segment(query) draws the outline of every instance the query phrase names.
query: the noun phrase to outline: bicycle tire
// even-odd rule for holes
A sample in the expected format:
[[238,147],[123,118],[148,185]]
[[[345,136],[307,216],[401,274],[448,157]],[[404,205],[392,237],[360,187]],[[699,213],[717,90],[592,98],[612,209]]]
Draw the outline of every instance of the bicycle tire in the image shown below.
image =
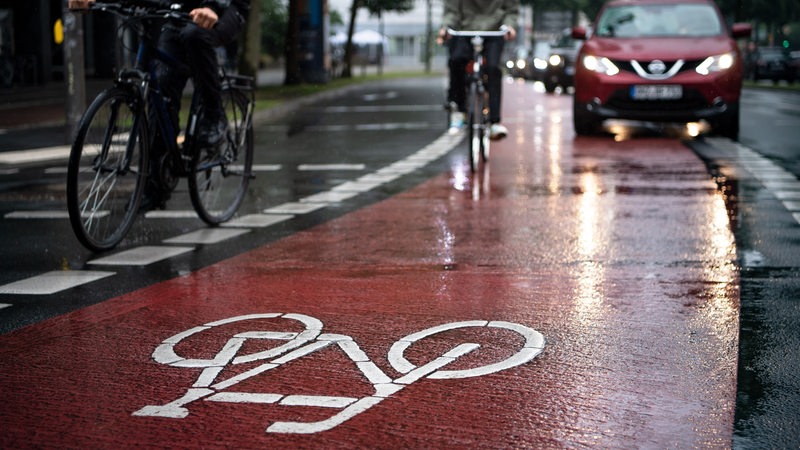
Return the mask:
[[490,126],[488,100],[486,92],[479,92],[482,113],[481,114],[480,140],[481,158],[484,163],[488,162],[490,155],[491,140],[490,131]]
[[236,212],[243,201],[252,172],[253,152],[252,108],[249,99],[245,94],[233,87],[225,87],[222,92],[223,106],[228,122],[228,129],[225,146],[221,151],[204,149],[195,150],[191,163],[188,181],[191,201],[195,210],[200,218],[209,225],[214,226],[229,220]]
[[67,175],[67,204],[71,226],[78,240],[87,248],[94,251],[104,251],[113,248],[123,239],[134,223],[147,176],[148,154],[146,127],[141,123],[144,119],[140,97],[131,90],[120,87],[113,87],[102,92],[95,98],[81,118],[70,153]]
[[468,144],[470,168],[472,172],[477,171],[480,163],[481,129],[481,125],[482,107],[476,82],[470,83],[468,99],[469,103],[468,112]]

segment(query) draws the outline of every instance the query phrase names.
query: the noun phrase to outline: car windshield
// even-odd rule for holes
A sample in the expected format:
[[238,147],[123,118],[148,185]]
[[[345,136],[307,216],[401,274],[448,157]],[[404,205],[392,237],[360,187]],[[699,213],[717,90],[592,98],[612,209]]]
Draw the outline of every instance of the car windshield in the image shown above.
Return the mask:
[[722,25],[713,6],[707,4],[688,3],[684,4],[662,4],[628,5],[611,6],[605,9],[604,13],[599,19],[597,25],[597,36],[604,37],[634,38],[641,37],[699,37],[720,35],[723,31]]

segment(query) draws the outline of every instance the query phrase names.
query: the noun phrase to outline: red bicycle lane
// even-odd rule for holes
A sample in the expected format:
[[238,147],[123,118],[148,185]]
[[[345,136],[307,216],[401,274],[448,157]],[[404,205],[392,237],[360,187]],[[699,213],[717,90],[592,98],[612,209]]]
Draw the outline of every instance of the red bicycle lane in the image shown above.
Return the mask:
[[700,446],[729,448],[733,417],[738,331],[738,284],[734,246],[723,199],[696,156],[674,139],[652,138],[614,142],[611,138],[572,139],[566,97],[540,95],[529,85],[507,84],[505,116],[511,135],[494,146],[490,165],[481,173],[470,175],[464,157],[453,158],[451,170],[397,196],[200,271],[119,297],[0,337],[1,447],[396,448],[490,447],[494,448]]

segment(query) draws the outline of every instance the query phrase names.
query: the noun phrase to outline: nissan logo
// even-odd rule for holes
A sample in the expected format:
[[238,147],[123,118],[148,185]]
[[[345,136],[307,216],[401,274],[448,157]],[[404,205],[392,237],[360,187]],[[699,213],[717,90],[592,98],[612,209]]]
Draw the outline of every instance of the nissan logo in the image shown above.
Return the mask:
[[648,64],[647,68],[650,73],[655,74],[663,74],[667,68],[665,63],[659,60],[653,60]]

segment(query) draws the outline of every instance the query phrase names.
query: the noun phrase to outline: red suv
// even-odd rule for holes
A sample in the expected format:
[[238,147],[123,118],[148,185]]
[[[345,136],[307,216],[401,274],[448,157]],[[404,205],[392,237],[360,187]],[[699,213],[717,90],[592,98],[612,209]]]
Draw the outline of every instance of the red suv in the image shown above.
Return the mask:
[[590,33],[585,28],[575,27],[572,32],[574,38],[586,40],[577,56],[573,113],[573,122],[577,135],[587,135],[598,132],[604,119],[620,119],[661,122],[708,122],[715,133],[736,139],[739,131],[739,104],[743,74],[743,62],[735,38],[747,38],[751,32],[750,24],[735,24],[729,30],[714,2],[710,0],[610,0],[600,11]]

